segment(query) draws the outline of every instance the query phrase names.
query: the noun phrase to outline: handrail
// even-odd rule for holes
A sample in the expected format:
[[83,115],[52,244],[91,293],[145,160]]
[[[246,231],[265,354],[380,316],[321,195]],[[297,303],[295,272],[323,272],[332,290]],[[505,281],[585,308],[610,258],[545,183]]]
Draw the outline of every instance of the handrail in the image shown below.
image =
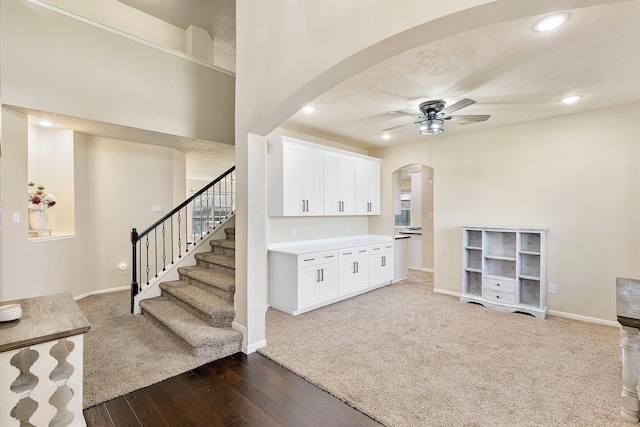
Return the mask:
[[[189,251],[189,246],[202,239],[223,220],[235,211],[235,165],[201,189],[142,232],[138,233],[136,228],[132,229],[130,236],[132,247],[132,261],[131,310],[134,311],[134,298],[142,290],[142,281],[148,286],[151,279],[158,277],[159,271],[163,271]],[[192,242],[187,241],[189,237],[193,238]],[[159,228],[161,236],[157,236]],[[143,269],[143,254],[145,264]]]

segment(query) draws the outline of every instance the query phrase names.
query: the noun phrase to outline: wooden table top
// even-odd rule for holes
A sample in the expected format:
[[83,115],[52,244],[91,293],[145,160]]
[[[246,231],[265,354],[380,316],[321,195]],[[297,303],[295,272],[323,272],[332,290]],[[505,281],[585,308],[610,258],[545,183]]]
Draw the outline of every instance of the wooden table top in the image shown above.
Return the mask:
[[12,304],[16,303],[21,304],[22,316],[17,320],[6,322],[0,322],[0,352],[21,348],[84,333],[92,327],[69,293],[61,293],[17,300],[1,302],[0,305]]

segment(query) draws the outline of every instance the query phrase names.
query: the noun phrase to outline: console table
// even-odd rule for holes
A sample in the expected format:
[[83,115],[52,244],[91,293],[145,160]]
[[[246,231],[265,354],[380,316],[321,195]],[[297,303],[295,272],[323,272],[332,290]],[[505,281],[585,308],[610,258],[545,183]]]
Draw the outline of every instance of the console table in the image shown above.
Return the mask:
[[620,414],[625,419],[636,422],[640,421],[639,414],[637,358],[638,345],[637,336],[640,329],[640,280],[616,278],[617,319],[621,326],[621,338],[620,342],[622,362],[622,406]]
[[83,335],[91,328],[89,323],[69,293],[64,293],[3,302],[0,305],[18,303],[22,308],[22,318],[13,321],[0,323],[0,387],[2,391],[0,402],[0,425],[5,426],[35,425],[40,426],[86,426],[82,411],[83,399]]

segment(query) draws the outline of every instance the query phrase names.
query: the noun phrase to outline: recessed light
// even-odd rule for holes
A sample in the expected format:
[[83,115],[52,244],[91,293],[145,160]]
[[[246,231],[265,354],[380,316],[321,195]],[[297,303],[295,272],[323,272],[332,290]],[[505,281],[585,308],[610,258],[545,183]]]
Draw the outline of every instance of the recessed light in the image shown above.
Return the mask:
[[43,127],[55,127],[56,125],[55,123],[47,120],[41,120],[37,122],[37,124]]
[[552,30],[562,25],[568,21],[570,15],[564,11],[559,13],[553,14],[545,17],[536,22],[533,27],[533,30],[537,32],[543,32]]
[[303,111],[308,114],[314,112],[316,108],[312,106],[306,106],[302,108]]
[[567,96],[561,99],[561,102],[567,104],[571,104],[576,102],[583,97],[580,95],[569,95],[571,96]]
[[391,137],[391,135],[389,134],[384,134],[380,137],[384,140],[389,140]]

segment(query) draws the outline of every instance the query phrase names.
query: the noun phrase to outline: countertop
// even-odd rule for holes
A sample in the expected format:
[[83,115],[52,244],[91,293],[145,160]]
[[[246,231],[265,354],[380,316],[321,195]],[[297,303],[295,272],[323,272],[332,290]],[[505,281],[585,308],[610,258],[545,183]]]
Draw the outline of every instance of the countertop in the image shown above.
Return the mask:
[[370,235],[358,236],[350,238],[341,238],[303,241],[275,244],[269,245],[268,251],[296,255],[321,251],[338,249],[390,242],[394,239],[390,236]]
[[19,319],[0,323],[0,352],[21,348],[88,332],[91,326],[69,293],[50,295],[2,302],[0,305],[12,304],[16,303],[21,305],[22,315]]

